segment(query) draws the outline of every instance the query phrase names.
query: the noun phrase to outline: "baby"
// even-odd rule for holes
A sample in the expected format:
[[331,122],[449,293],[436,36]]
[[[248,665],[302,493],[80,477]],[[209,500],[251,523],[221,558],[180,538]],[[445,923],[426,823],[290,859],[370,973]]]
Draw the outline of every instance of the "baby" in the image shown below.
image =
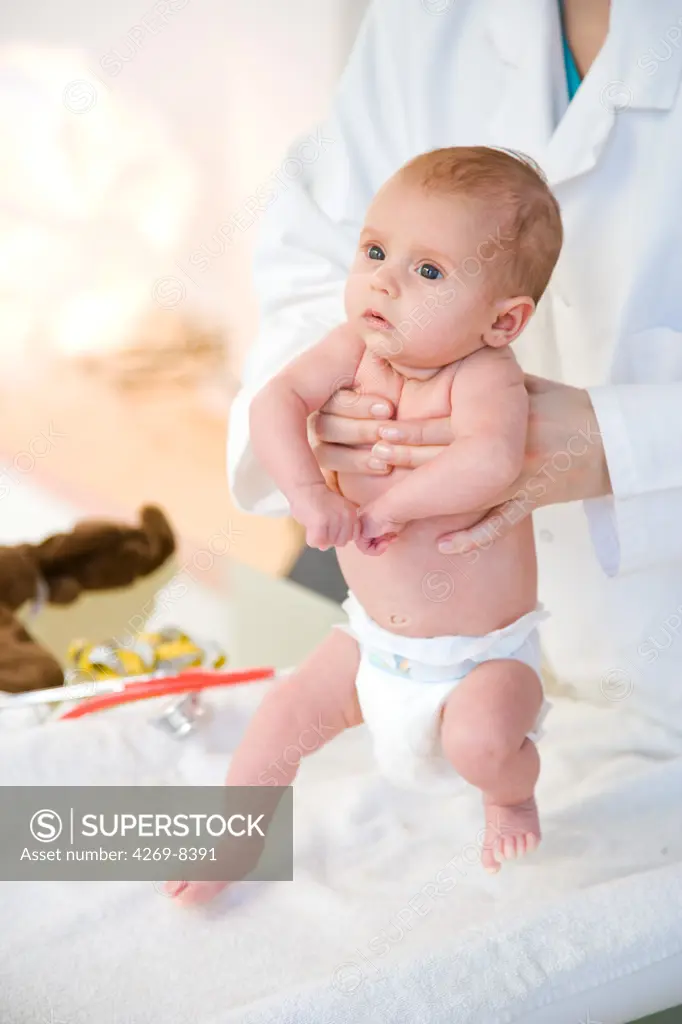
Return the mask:
[[[485,819],[482,864],[489,872],[537,847],[541,834],[534,792],[540,768],[535,741],[548,708],[539,676],[538,622],[548,615],[537,601],[537,568],[531,517],[473,557],[438,554],[437,537],[472,525],[519,476],[524,460],[529,405],[523,375],[510,346],[524,329],[548,283],[562,245],[560,210],[547,185],[528,160],[504,150],[459,146],[425,153],[410,161],[383,185],[369,208],[345,291],[346,321],[274,377],[252,401],[250,423],[254,453],[289,501],[292,515],[305,528],[307,544],[324,550],[334,545],[350,593],[343,607],[349,617],[294,674],[274,687],[259,708],[230,766],[227,785],[289,785],[302,759],[349,726],[367,723],[379,769],[399,785],[442,790],[467,782],[482,791]],[[385,396],[395,404],[395,426],[383,430],[385,440],[398,440],[401,420],[450,416],[454,441],[429,463],[414,470],[396,468],[386,478],[340,472],[332,484],[323,477],[308,439],[308,418],[341,388]],[[189,883],[179,895],[187,903],[211,898],[223,883]]]

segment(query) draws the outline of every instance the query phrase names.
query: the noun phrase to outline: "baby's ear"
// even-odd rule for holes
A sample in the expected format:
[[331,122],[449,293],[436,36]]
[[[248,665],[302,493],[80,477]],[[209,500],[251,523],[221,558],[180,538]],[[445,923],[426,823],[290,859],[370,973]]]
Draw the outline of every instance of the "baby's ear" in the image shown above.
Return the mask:
[[495,348],[501,348],[513,342],[526,327],[536,308],[534,300],[528,296],[522,296],[505,300],[497,304],[494,313],[496,318],[489,328],[483,333],[483,341],[488,345]]

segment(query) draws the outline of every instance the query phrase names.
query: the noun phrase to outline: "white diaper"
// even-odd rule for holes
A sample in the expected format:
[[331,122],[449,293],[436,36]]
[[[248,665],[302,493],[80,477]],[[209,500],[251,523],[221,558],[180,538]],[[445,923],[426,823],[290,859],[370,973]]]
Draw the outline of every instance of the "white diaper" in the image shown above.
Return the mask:
[[[385,630],[370,618],[351,592],[342,606],[348,617],[348,624],[337,627],[357,638],[362,655],[355,683],[364,720],[373,738],[376,759],[381,772],[398,785],[421,790],[453,790],[464,782],[441,752],[439,728],[440,711],[448,696],[475,666],[491,659],[512,658],[527,664],[540,674],[540,648],[537,624],[550,616],[542,604],[510,625],[483,636],[447,636],[420,638],[400,636]],[[552,704],[545,698],[533,730],[527,735],[535,741],[542,735],[542,724]]]

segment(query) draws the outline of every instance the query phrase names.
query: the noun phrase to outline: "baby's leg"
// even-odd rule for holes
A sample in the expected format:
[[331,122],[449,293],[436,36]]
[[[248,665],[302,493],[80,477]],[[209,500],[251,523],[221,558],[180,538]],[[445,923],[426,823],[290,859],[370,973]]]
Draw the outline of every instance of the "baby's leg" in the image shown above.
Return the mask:
[[[345,729],[361,724],[362,720],[355,684],[359,662],[359,649],[356,641],[343,631],[334,628],[330,634],[292,675],[273,686],[257,709],[233,758],[226,777],[226,786],[270,786],[285,787],[293,782],[303,757],[315,752]],[[192,882],[188,883],[168,883],[167,891],[186,903],[207,902],[229,884],[224,882]]]
[[486,826],[481,862],[487,871],[494,873],[501,867],[498,861],[523,855],[537,846],[541,836],[534,790],[539,774],[539,757],[535,744],[526,736],[534,728],[543,700],[542,684],[536,672],[526,664],[512,659],[494,659],[476,666],[449,696],[442,714],[442,744],[445,755],[459,774],[483,792]]

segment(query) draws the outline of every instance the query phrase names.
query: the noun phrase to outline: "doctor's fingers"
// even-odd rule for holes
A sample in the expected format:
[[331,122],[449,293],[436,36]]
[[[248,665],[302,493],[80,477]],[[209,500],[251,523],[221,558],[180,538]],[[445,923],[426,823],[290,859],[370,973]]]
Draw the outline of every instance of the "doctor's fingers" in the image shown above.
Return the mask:
[[393,421],[387,424],[379,424],[379,438],[382,443],[394,444],[399,447],[406,446],[448,446],[454,439],[450,418],[446,416],[440,418]]
[[316,439],[321,442],[350,445],[370,445],[379,440],[378,428],[383,421],[348,418],[341,416],[318,413],[311,421],[312,430]]
[[327,470],[335,473],[343,472],[360,473],[384,476],[392,472],[392,467],[384,461],[373,455],[371,449],[356,448],[333,444],[322,443],[315,446],[313,451],[324,476]]
[[471,553],[478,549],[486,549],[510,532],[519,522],[530,514],[530,510],[524,508],[520,509],[517,503],[507,501],[491,510],[471,528],[439,536],[437,542],[440,553],[461,555]]
[[435,419],[390,421],[355,420],[333,415],[319,414],[313,424],[313,430],[319,441],[346,445],[369,444],[380,442],[402,446],[411,446],[446,445],[452,442],[453,436],[449,416]]
[[327,400],[322,408],[321,413],[328,413],[332,416],[340,416],[349,417],[353,420],[389,420],[394,412],[393,402],[379,394],[365,394],[364,391],[341,387]]
[[360,390],[341,388],[335,392],[321,408],[322,413],[355,419],[390,419],[394,413],[394,405],[390,400],[378,395],[367,394]]
[[427,463],[440,454],[446,449],[447,445],[390,445],[380,442],[371,448],[370,456],[388,464],[393,467],[407,468],[414,469]]

